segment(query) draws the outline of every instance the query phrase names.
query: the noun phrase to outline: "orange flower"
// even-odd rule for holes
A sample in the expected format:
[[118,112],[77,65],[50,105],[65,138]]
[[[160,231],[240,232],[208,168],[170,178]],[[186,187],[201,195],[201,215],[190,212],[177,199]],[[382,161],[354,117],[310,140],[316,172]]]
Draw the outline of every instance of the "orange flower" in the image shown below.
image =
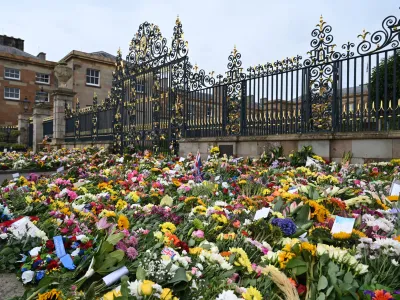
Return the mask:
[[229,257],[231,254],[231,252],[227,251],[223,251],[225,252],[221,252],[220,255],[224,257]]
[[167,239],[167,243],[171,244],[170,243],[172,242],[174,246],[177,246],[180,242],[179,238],[175,235],[169,232],[166,232],[165,235]]
[[386,300],[393,299],[393,297],[390,293],[383,290],[379,290],[375,291],[375,296],[371,299],[374,300]]
[[291,278],[288,278],[289,281],[293,287],[296,287],[297,285],[296,281]]

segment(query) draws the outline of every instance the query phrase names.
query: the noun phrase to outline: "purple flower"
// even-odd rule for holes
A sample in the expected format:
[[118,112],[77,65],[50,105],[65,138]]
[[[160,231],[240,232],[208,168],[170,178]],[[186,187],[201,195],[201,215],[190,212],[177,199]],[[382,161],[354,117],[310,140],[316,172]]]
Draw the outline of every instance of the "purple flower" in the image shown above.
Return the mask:
[[295,224],[291,219],[284,219],[276,218],[272,220],[271,224],[279,227],[285,236],[289,236],[295,233],[297,229],[296,225]]

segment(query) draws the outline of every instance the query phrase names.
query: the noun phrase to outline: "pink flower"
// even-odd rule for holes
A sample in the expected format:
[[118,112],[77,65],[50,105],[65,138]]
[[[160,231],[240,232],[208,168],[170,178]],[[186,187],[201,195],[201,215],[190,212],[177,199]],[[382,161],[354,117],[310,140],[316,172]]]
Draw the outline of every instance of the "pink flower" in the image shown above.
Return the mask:
[[103,218],[99,220],[96,224],[97,229],[100,230],[105,229],[111,226],[112,225],[111,223],[107,223],[107,217],[103,217]]
[[128,258],[132,260],[134,260],[138,255],[138,254],[137,250],[133,247],[129,247],[128,249],[127,247],[126,253]]
[[197,230],[193,232],[192,235],[194,237],[202,239],[204,238],[204,232],[201,230]]

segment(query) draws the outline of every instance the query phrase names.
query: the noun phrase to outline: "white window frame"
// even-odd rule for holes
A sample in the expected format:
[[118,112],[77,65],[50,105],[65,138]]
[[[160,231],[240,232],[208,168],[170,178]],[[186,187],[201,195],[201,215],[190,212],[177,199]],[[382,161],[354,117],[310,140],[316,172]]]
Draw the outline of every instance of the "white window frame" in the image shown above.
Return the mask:
[[[86,85],[91,86],[101,87],[100,86],[101,74],[100,70],[88,68],[86,70]],[[91,70],[89,71],[94,71],[98,72],[98,84],[90,83],[88,81],[88,77],[95,78],[97,77],[90,75],[88,75],[88,71]]]
[[[39,102],[37,99],[37,94],[42,92],[42,91],[41,90],[37,90],[35,94],[35,103]],[[50,102],[50,97],[49,92],[45,91],[43,91],[43,93],[46,93],[47,95],[47,101],[44,102],[47,102],[45,103]]]
[[[4,87],[4,99],[11,100],[20,100],[20,88],[10,87]],[[6,91],[7,89],[11,89],[18,90],[18,98],[7,96],[6,95]],[[16,94],[14,90],[13,94]],[[10,91],[9,94],[11,94]]]
[[[4,77],[5,79],[16,80],[21,80],[21,71],[18,69],[5,67],[4,70]],[[8,70],[17,71],[18,73],[18,78],[12,77],[10,77],[6,75],[7,71]]]
[[[50,74],[42,73],[37,72],[35,76],[35,82],[37,83],[50,85]],[[38,77],[40,77],[40,75],[44,75],[48,76],[48,80],[47,82],[45,81],[38,81]]]

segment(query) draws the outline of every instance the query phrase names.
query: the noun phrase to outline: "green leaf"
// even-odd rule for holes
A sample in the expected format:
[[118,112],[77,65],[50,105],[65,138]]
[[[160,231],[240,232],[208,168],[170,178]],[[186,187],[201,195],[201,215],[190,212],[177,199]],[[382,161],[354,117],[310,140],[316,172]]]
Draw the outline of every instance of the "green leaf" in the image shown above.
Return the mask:
[[292,268],[294,275],[298,276],[303,274],[307,272],[308,270],[308,266],[307,265],[303,266],[299,266],[293,269]]
[[307,266],[306,262],[299,258],[292,258],[294,259],[290,260],[286,266],[286,268],[290,269],[295,268],[299,266]]
[[327,298],[331,293],[334,287],[332,286],[331,286],[327,289],[326,294]]
[[195,240],[194,239],[190,239],[188,243],[189,248],[190,247],[193,247],[195,244]]
[[344,277],[344,282],[350,284],[353,282],[353,276],[351,272],[347,272]]
[[124,233],[120,232],[120,233],[110,235],[107,239],[106,241],[111,244],[115,246],[124,236]]
[[186,275],[186,272],[184,268],[181,268],[177,269],[174,276],[168,283],[173,284],[175,285],[180,283],[181,282],[188,282]]
[[277,200],[273,207],[274,211],[280,211],[284,203],[281,197],[277,197]]
[[325,294],[320,292],[317,298],[315,299],[318,300],[325,300],[326,298]]
[[136,274],[136,279],[139,280],[145,280],[146,278],[146,272],[140,265],[137,269]]
[[318,288],[317,286],[318,291],[324,290],[328,285],[328,281],[326,277],[323,274],[319,279],[318,284]]
[[299,210],[297,211],[296,215],[293,216],[296,224],[299,226],[301,226],[307,223],[308,223],[309,219],[310,208],[308,204],[301,206]]
[[129,280],[128,276],[125,275],[121,277],[121,296],[117,298],[120,300],[128,300],[128,299],[130,292],[128,288],[128,280]]

